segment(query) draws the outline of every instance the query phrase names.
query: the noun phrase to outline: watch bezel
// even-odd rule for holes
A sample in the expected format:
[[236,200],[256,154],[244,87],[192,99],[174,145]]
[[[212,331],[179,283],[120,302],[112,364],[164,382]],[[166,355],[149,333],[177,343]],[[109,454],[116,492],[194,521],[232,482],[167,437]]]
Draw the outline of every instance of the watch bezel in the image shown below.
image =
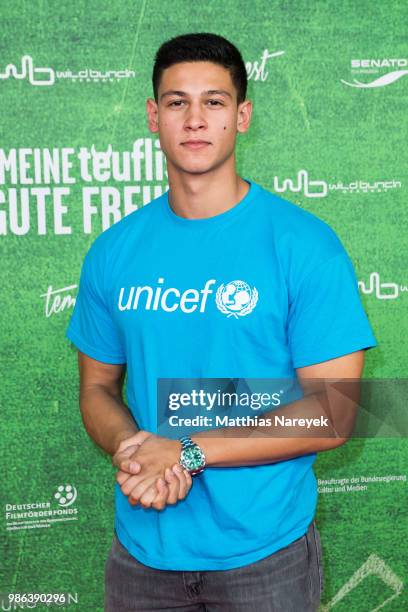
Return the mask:
[[[191,440],[187,435],[180,439],[181,443],[185,444],[188,442],[187,446],[183,446],[180,455],[180,464],[192,475],[198,474],[204,471],[206,459],[205,454],[202,448],[195,442]],[[190,461],[188,456],[193,449],[195,454],[199,453],[199,458],[200,463],[194,467],[187,467]]]

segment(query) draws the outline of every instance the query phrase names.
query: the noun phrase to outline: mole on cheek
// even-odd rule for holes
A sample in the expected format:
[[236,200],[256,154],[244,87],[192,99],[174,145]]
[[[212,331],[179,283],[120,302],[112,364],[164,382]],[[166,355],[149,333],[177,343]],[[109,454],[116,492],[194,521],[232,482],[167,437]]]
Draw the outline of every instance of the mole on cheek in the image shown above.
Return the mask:
[[224,131],[226,128],[226,126],[224,126]]

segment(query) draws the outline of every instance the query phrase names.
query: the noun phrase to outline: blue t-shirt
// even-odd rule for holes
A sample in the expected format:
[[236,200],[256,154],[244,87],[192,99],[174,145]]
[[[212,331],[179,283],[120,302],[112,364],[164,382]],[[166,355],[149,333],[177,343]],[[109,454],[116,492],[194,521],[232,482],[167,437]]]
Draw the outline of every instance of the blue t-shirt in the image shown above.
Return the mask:
[[[97,360],[113,364],[127,363],[127,402],[139,428],[157,433],[157,378],[288,378],[297,376],[294,370],[377,345],[360,300],[356,276],[351,262],[337,235],[327,224],[309,212],[268,192],[257,183],[248,181],[250,188],[245,198],[225,212],[206,219],[188,219],[178,216],[169,205],[167,192],[103,232],[92,245],[84,260],[76,304],[66,335],[84,353]],[[136,559],[153,568],[177,570],[214,570],[235,568],[260,560],[304,535],[316,512],[317,486],[312,467],[316,453],[274,463],[247,467],[209,467],[193,480],[193,486],[185,499],[160,511],[130,505],[119,485],[115,484],[115,527],[119,540]],[[234,299],[234,289],[240,289],[240,300]]]

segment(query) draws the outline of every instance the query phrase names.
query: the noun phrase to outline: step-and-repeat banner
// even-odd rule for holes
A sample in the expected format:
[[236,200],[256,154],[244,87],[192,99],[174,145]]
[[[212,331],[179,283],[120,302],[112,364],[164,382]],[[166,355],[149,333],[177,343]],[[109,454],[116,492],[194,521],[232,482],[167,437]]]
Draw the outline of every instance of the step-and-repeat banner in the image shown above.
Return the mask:
[[[1,344],[1,584],[1,610],[35,607],[9,598],[9,594],[49,593],[48,604],[85,612],[103,610],[103,566],[112,542],[114,471],[109,459],[87,436],[79,414],[76,351],[63,336],[75,302],[82,258],[97,235],[168,188],[165,162],[158,139],[147,130],[145,99],[152,95],[151,74],[155,51],[164,40],[185,32],[208,31],[226,36],[242,50],[249,78],[249,97],[255,102],[251,130],[238,138],[238,172],[322,218],[337,232],[354,262],[363,303],[380,345],[367,353],[364,378],[407,379],[408,189],[407,107],[408,103],[408,5],[403,1],[370,2],[248,1],[120,0],[109,2],[82,0],[66,3],[19,0],[1,4],[0,54],[1,138],[0,144]],[[408,610],[406,583],[408,529],[406,468],[408,451],[405,438],[396,434],[352,441],[337,449],[319,455],[316,466],[320,494],[317,519],[323,540],[325,581],[322,610]]]

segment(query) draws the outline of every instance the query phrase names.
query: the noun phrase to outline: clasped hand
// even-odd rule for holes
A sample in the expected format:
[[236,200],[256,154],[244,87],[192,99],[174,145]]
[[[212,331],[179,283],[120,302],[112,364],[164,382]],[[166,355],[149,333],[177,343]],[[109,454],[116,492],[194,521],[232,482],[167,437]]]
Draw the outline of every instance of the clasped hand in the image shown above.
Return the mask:
[[177,462],[180,454],[180,442],[159,436],[146,431],[139,431],[134,435],[122,441],[112,459],[112,464],[118,468],[116,480],[119,484],[123,493],[127,496],[130,504],[135,505],[139,504],[145,508],[154,508],[161,511],[166,505],[173,505],[186,497],[192,485],[192,476]]

